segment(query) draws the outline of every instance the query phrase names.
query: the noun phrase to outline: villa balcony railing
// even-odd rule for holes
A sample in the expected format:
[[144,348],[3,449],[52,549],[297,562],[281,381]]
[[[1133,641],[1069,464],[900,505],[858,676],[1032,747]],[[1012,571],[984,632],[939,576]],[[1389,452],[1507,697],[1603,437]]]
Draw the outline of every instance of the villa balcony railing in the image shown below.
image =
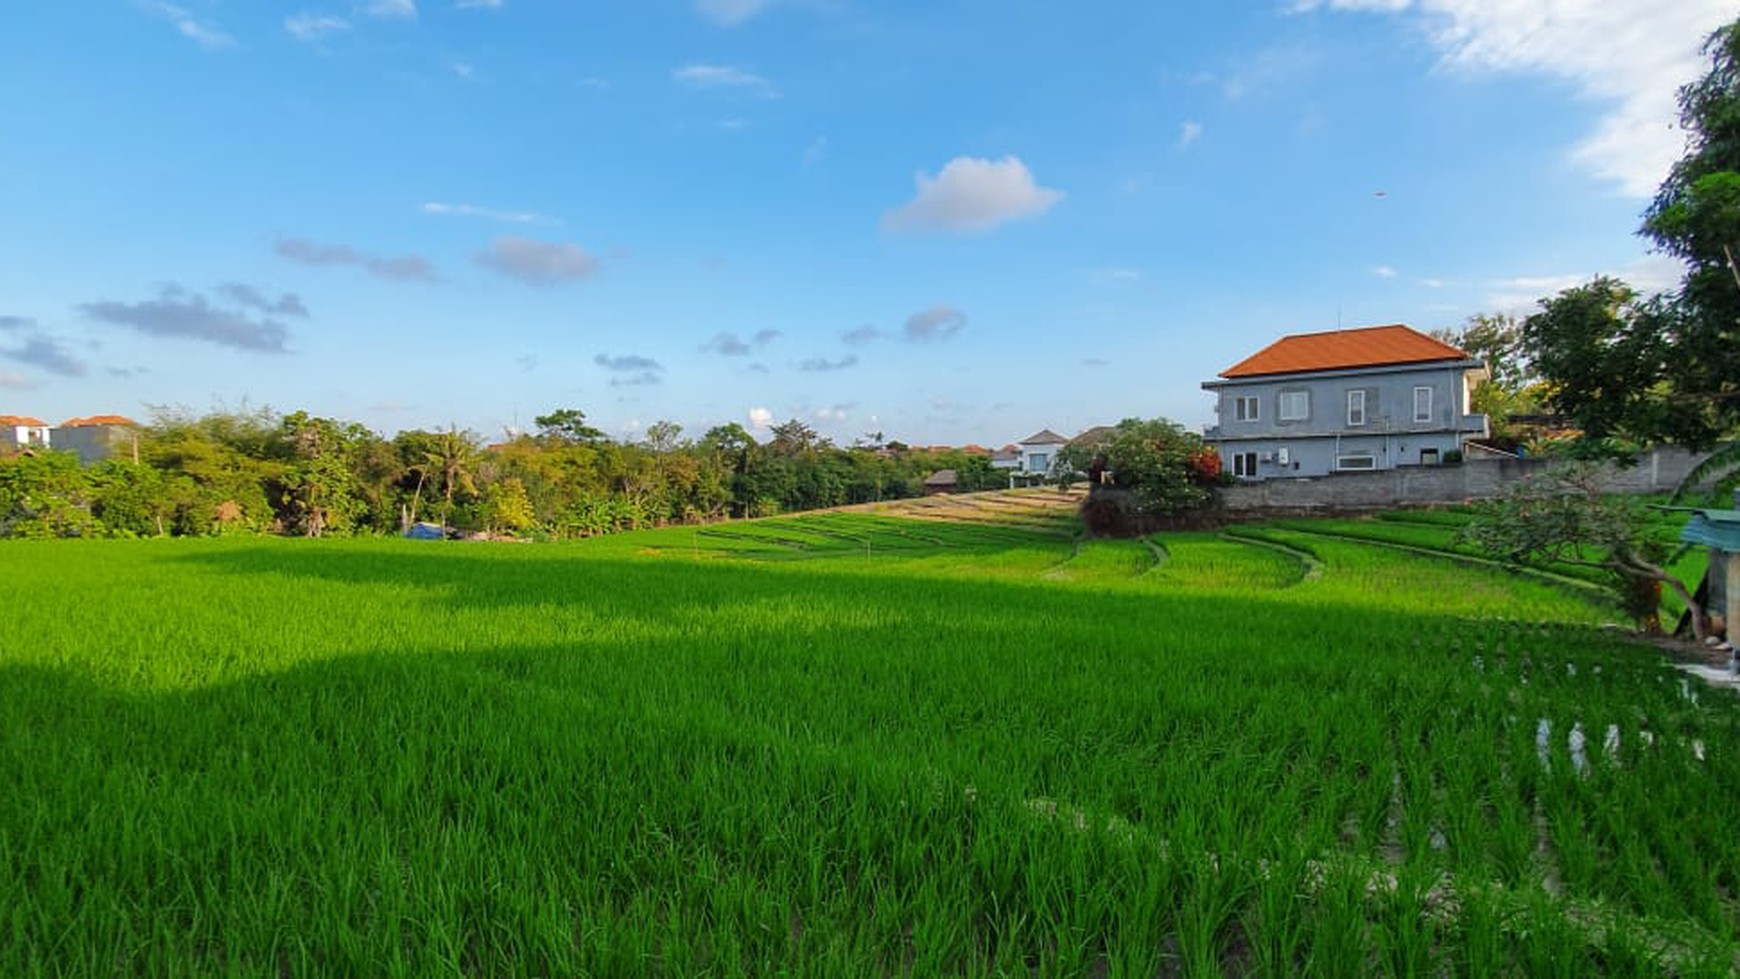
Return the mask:
[[[1409,419],[1399,420],[1373,418],[1366,425],[1317,428],[1308,423],[1296,427],[1277,430],[1264,426],[1260,430],[1225,432],[1222,425],[1204,425],[1202,430],[1205,440],[1216,441],[1225,438],[1234,440],[1340,436],[1403,435],[1418,432],[1445,431],[1443,424],[1416,423]],[[1458,433],[1485,436],[1490,432],[1488,417],[1483,414],[1465,414],[1454,417],[1450,429]]]

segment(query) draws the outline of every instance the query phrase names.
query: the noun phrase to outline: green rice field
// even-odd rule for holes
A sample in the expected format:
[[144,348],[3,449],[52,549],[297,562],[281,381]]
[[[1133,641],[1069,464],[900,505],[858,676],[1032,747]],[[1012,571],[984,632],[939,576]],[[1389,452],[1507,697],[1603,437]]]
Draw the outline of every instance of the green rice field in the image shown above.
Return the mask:
[[1264,525],[1125,541],[1080,542],[1065,497],[1016,493],[629,534],[561,545],[263,539],[11,542],[0,554],[0,976],[708,976],[1731,975],[1740,965],[1740,699],[1686,679],[1655,649],[1626,641],[1604,594],[1572,579],[1514,572],[1450,553],[1454,518]]

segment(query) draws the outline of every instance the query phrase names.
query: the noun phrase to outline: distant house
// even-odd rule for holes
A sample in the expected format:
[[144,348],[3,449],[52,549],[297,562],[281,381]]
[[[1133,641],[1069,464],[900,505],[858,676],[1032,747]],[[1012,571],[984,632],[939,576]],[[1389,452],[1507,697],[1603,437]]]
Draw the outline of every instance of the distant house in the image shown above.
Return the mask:
[[1218,423],[1205,429],[1205,439],[1219,451],[1225,471],[1245,480],[1326,475],[1333,472],[1382,470],[1411,465],[1435,465],[1460,456],[1466,441],[1490,434],[1486,416],[1470,412],[1471,390],[1488,376],[1485,364],[1463,351],[1401,324],[1286,336],[1220,373],[1219,379],[1201,384],[1217,396]]
[[95,463],[119,454],[136,454],[138,423],[126,417],[117,415],[98,415],[84,418],[72,418],[49,431],[49,444],[53,449],[74,452],[83,464]]
[[993,469],[1009,470],[1018,469],[1020,465],[1021,454],[1019,449],[1016,445],[1011,443],[991,452],[991,465]]
[[1115,426],[1101,425],[1088,428],[1069,440],[1069,445],[1081,445],[1092,446],[1108,442],[1118,430]]
[[1069,440],[1048,429],[1043,429],[1017,442],[1018,460],[1017,471],[1021,474],[1042,477],[1048,473],[1059,451],[1067,444]]
[[949,494],[957,491],[959,484],[958,472],[953,469],[943,469],[934,472],[924,480],[923,491],[926,496]]
[[0,415],[0,446],[18,449],[48,447],[50,442],[50,427],[40,419],[28,416]]

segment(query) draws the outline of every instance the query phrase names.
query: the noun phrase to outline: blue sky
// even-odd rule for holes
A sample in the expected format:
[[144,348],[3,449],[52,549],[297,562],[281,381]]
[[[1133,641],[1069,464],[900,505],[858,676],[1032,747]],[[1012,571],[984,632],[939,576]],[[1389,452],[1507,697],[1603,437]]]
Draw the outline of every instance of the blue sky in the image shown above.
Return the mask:
[[1284,333],[1396,322],[1437,329],[1482,311],[1514,310],[1598,272],[1664,288],[1678,271],[1634,236],[1640,211],[1684,141],[1673,127],[1673,90],[1699,73],[1702,36],[1735,14],[1727,2],[1606,0],[1260,0],[1192,3],[806,0],[340,0],[303,6],[216,0],[36,0],[11,13],[0,56],[0,413],[63,417],[113,412],[149,418],[151,406],[304,409],[392,431],[459,424],[492,439],[556,407],[575,407],[620,437],[667,418],[695,437],[714,424],[801,418],[843,443],[872,430],[910,442],[1004,444],[1045,426],[1067,433],[1136,414],[1200,425],[1211,413],[1200,382]]

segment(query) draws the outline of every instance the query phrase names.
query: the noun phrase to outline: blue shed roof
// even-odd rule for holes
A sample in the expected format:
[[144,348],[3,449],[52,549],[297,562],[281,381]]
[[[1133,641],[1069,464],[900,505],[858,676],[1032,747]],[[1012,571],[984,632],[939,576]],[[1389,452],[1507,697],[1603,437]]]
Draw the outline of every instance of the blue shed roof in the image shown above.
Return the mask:
[[1705,545],[1727,551],[1740,552],[1740,510],[1723,510],[1705,509],[1696,511],[1682,530],[1680,539],[1685,542]]

